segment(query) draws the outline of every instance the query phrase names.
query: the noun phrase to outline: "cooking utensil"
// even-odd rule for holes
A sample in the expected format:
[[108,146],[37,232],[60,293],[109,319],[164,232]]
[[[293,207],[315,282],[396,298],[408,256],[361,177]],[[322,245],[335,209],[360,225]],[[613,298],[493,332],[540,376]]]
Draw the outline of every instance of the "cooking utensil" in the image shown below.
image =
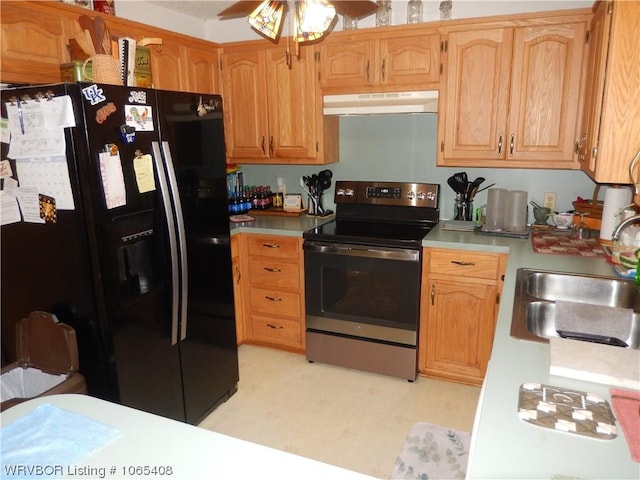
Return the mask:
[[93,26],[95,38],[94,43],[97,53],[106,53],[104,48],[105,26],[104,20],[101,16],[97,16],[93,21]]
[[87,45],[90,51],[90,56],[94,56],[97,53],[93,41],[90,30],[84,30],[84,33],[87,41]]
[[475,196],[480,185],[481,184],[485,181],[485,177],[477,177],[477,178],[472,181],[474,182],[469,183],[467,187],[467,190],[466,194],[468,201],[472,201]]
[[77,33],[74,37],[79,46],[83,52],[90,58],[93,54],[93,46],[91,42],[87,37],[84,30]]
[[89,32],[88,35],[92,42],[94,51],[94,56],[101,48],[101,38],[99,41],[96,37],[94,29],[94,22],[92,18],[87,15],[79,15],[78,19],[81,29]]
[[452,176],[447,179],[447,182],[450,187],[457,193],[463,193],[461,190],[462,187],[460,183]]

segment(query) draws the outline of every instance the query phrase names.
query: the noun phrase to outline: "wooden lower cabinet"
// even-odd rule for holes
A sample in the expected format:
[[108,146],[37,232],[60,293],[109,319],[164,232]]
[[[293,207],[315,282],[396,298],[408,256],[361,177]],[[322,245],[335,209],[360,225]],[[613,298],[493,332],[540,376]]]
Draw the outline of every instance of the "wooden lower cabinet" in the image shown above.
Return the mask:
[[271,346],[294,351],[304,351],[304,290],[302,244],[302,238],[287,236],[255,234],[239,234],[240,251],[239,262],[241,273],[239,287],[241,291],[242,312],[240,318],[236,309],[238,326],[237,330],[242,333],[242,342]]
[[495,326],[507,255],[461,250],[425,248],[423,260],[421,314],[419,338],[419,370],[421,375],[474,385],[482,385],[492,347]]

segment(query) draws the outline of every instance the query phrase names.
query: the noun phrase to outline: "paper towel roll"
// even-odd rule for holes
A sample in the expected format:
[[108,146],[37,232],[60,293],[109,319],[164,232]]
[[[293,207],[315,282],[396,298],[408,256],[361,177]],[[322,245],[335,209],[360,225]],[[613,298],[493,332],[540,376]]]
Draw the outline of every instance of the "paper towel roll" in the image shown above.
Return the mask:
[[618,224],[620,219],[618,213],[632,202],[632,193],[630,187],[624,187],[612,186],[605,189],[603,209],[600,235],[600,239],[605,240],[611,240],[614,229]]

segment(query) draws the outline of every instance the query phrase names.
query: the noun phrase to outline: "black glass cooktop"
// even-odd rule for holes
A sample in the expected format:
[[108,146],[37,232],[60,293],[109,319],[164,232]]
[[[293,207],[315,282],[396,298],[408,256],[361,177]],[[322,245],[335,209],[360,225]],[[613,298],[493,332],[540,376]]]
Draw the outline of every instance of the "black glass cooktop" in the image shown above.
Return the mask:
[[308,231],[302,235],[305,240],[348,243],[381,246],[392,246],[410,248],[419,248],[425,235],[433,228],[433,224],[425,225],[401,224],[347,220],[337,219]]

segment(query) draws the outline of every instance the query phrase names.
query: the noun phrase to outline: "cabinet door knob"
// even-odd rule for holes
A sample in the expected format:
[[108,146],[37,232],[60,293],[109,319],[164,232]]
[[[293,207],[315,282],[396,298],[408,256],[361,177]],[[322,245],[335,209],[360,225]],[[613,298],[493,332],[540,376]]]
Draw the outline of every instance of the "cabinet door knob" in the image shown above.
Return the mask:
[[511,134],[510,139],[510,156],[513,156],[514,146],[514,134]]
[[386,67],[385,69],[386,63],[386,59],[383,59],[381,69],[382,80],[385,81],[385,75]]
[[269,146],[270,154],[273,155],[274,151],[274,138],[275,137],[271,136]]
[[498,156],[502,155],[501,154],[503,143],[503,134],[501,133],[499,134],[498,149]]
[[262,140],[261,147],[263,155],[267,154],[266,153],[265,146],[265,136],[262,136]]
[[366,75],[367,83],[370,79],[370,62],[368,59],[366,69]]
[[431,291],[431,296],[430,294],[431,301],[431,305],[435,305],[435,284],[432,284]]

